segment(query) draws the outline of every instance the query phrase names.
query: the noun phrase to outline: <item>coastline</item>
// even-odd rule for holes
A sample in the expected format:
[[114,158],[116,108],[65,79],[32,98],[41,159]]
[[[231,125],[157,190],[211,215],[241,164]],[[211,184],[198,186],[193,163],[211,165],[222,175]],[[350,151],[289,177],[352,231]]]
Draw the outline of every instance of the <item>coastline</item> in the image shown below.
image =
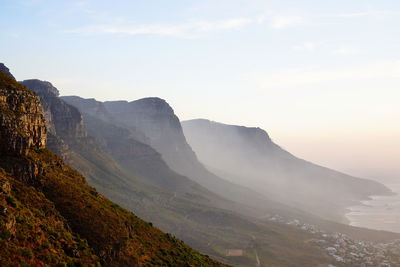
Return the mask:
[[347,224],[353,226],[377,230],[391,231],[392,232],[400,233],[400,182],[397,183],[385,184],[394,193],[390,195],[375,195],[369,196],[367,200],[362,200],[359,204],[350,206],[346,209],[347,211],[344,216],[348,222]]

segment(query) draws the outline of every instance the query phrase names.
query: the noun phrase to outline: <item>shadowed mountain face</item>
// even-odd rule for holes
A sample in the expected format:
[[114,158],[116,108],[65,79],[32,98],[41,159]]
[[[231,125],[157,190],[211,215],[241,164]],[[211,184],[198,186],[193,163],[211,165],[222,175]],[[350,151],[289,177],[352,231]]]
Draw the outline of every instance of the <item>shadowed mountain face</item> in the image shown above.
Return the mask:
[[[61,159],[45,148],[47,136],[45,117],[42,112],[42,107],[38,96],[0,71],[0,248],[0,266],[24,265],[41,266],[96,266],[102,263],[106,266],[169,266],[220,266],[222,265],[197,252],[170,235],[162,232],[107,199],[87,184],[84,177],[64,164]],[[61,129],[69,129],[78,134],[77,128],[61,127]],[[66,113],[64,118],[71,120],[71,113]],[[55,113],[52,118],[58,118]],[[65,106],[60,108],[65,110]]]
[[340,220],[339,216],[345,207],[371,195],[389,194],[390,192],[387,188],[377,182],[357,178],[307,162],[294,156],[281,148],[273,142],[265,131],[259,128],[252,128],[223,124],[200,119],[182,122],[186,137],[202,162],[226,179],[253,189],[258,192],[287,204],[299,207],[321,216],[329,219]]
[[[262,213],[270,212],[280,206],[280,212],[286,208],[285,207],[258,193],[245,187],[234,184],[217,176],[206,169],[198,160],[196,155],[186,141],[179,119],[166,101],[159,98],[146,98],[131,102],[123,101],[114,101],[104,102],[104,106],[113,118],[115,122],[127,128],[142,132],[148,138],[143,141],[160,153],[162,157],[171,169],[178,173],[188,177],[213,192],[227,199],[257,208]],[[63,98],[68,101],[73,98]]]
[[181,127],[180,121],[166,101],[158,98],[145,98],[133,102],[119,101],[115,101],[105,102],[104,105],[110,114],[118,121],[126,127],[140,129],[148,138],[148,144],[158,151],[171,168],[185,175],[189,173],[181,170],[185,168],[192,171],[195,168],[199,168],[196,156],[190,147],[187,143]]

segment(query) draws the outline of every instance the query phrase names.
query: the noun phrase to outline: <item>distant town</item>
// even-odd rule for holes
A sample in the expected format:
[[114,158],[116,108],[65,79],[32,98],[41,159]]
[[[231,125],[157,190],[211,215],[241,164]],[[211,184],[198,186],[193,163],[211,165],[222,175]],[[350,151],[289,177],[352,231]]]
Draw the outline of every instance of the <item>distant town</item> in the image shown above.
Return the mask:
[[316,237],[308,241],[324,249],[328,255],[332,257],[336,263],[336,265],[331,265],[328,267],[343,266],[360,266],[371,267],[382,266],[389,267],[400,266],[400,239],[397,239],[392,242],[386,243],[366,242],[353,239],[344,234],[335,232],[333,233],[327,232],[319,229],[315,225],[304,223],[297,219],[287,221],[282,217],[278,215],[271,215],[267,220],[279,223],[283,223],[294,226],[315,236]]

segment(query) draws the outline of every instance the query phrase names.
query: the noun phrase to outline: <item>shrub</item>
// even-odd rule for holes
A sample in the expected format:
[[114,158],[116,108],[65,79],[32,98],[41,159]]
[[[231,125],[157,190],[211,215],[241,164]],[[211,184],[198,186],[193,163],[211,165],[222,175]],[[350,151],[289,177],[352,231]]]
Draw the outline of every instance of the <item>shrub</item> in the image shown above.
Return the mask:
[[9,195],[6,199],[8,205],[9,205],[15,208],[17,207],[17,204],[14,198],[10,196]]
[[23,257],[28,258],[32,258],[33,256],[33,252],[28,248],[23,248],[25,249],[21,249],[20,253]]
[[0,239],[7,240],[11,237],[11,233],[6,229],[4,229],[0,231]]

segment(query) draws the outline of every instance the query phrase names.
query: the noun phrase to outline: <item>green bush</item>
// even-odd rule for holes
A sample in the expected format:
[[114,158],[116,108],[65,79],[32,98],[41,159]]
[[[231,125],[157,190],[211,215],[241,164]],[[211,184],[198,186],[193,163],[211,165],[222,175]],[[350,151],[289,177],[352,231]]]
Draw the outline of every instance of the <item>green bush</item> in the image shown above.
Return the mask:
[[32,249],[26,248],[22,249],[21,249],[20,253],[23,257],[28,258],[32,258],[33,256],[33,252],[30,250]]
[[11,237],[11,233],[6,229],[4,229],[0,231],[0,239],[7,240]]
[[9,205],[15,208],[17,207],[17,204],[14,198],[10,196],[9,195],[6,199],[8,205]]

